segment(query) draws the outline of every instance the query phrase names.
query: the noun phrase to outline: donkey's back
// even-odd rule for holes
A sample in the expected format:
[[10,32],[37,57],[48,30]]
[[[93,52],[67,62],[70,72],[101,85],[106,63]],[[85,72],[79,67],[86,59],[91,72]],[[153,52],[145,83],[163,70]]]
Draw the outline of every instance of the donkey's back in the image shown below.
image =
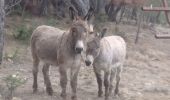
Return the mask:
[[32,36],[31,38],[34,39],[35,37],[40,39],[41,38],[51,37],[54,36],[58,36],[62,34],[63,34],[64,31],[60,29],[53,27],[44,25],[40,25],[42,26],[39,26],[33,31]]
[[43,25],[38,27],[34,30],[34,31],[31,38],[31,47],[33,59],[34,61],[38,60],[42,60],[47,63],[55,64],[57,57],[56,59],[57,55],[57,50],[56,50],[58,45],[60,41],[60,39],[62,35],[64,32],[64,31],[57,28],[56,28],[49,26]]
[[126,44],[124,40],[124,39],[119,36],[109,36],[107,37],[103,37],[105,38],[101,39],[101,44],[100,42],[101,46],[101,52],[99,56],[98,55],[98,59],[102,60],[100,59],[104,60],[102,61],[108,64],[112,64],[123,63],[125,59],[126,53]]

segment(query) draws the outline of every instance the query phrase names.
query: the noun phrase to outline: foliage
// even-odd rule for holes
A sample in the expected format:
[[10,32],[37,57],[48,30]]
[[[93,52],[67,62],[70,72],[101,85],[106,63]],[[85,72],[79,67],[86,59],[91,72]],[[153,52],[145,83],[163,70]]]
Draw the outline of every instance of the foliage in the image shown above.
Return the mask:
[[4,80],[8,89],[12,91],[13,91],[18,87],[22,85],[26,82],[26,79],[20,77],[18,73],[13,75],[8,75],[8,76],[4,78]]
[[16,32],[14,35],[14,38],[20,40],[29,40],[32,32],[33,32],[33,27],[28,27],[25,25],[19,25],[21,26],[17,27]]
[[[61,17],[60,13],[66,13],[68,9],[64,9],[66,5],[68,5],[67,6],[71,4],[70,0],[51,0],[50,1],[46,0],[32,0],[34,1],[28,0],[5,0],[6,7],[4,8],[8,9],[6,11],[7,14],[9,9],[9,13],[14,12],[12,13],[17,13],[25,17],[29,17],[33,15],[40,15],[38,16],[43,15],[45,14],[43,14],[46,10],[48,11],[45,15],[52,16],[50,15],[53,14],[49,12],[52,12],[54,9],[54,13]],[[151,22],[157,22],[163,24],[167,23],[166,22],[165,16],[163,12],[157,17],[156,17],[158,14],[158,12],[147,12],[143,15],[146,16],[147,21],[151,19],[152,20],[148,22]],[[158,7],[162,5],[162,0],[147,0],[147,3],[146,1],[145,6],[149,6]],[[98,3],[98,5],[95,5],[95,3],[93,3],[93,0],[90,0],[93,5],[90,6],[98,7],[96,9],[101,8],[107,3],[109,2],[107,1],[99,0],[95,0],[96,3]],[[107,20],[107,16],[105,14],[101,15],[101,14],[96,12],[96,18],[98,21],[105,22]],[[47,23],[49,25],[50,25],[54,26],[56,21],[52,20],[54,19],[49,19]],[[59,9],[56,9],[57,3],[59,3],[60,1],[61,5],[59,5]],[[75,3],[79,3],[81,1],[77,0],[75,2]],[[80,4],[79,7],[80,5],[82,9],[86,9]],[[167,0],[169,3],[170,6],[170,0]],[[88,4],[85,3],[84,6]],[[75,7],[75,8],[77,7],[73,4]],[[53,5],[53,9],[51,9],[52,7]],[[104,4],[99,4],[101,3],[103,3]]]
[[24,78],[19,76],[19,73],[15,74],[6,76],[3,80],[5,81],[7,89],[8,89],[9,93],[7,97],[5,97],[9,100],[11,100],[13,98],[13,94],[14,92],[17,88],[18,87],[26,83],[27,80]]
[[6,15],[12,14],[16,14],[21,15],[22,11],[21,5],[20,4],[22,0],[5,0],[5,9]]

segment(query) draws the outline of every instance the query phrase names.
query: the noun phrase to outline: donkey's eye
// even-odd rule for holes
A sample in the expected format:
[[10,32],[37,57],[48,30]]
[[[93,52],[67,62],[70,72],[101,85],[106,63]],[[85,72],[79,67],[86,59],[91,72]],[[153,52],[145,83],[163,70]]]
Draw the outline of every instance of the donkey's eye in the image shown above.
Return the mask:
[[72,32],[74,33],[78,31],[77,30],[76,28],[72,28]]
[[78,36],[77,35],[76,32],[73,32],[72,35],[74,37]]
[[94,34],[94,32],[90,32],[89,34]]
[[98,45],[95,47],[98,49],[101,47]]
[[96,47],[95,50],[98,50],[99,48],[100,47]]
[[87,33],[87,30],[84,30],[85,33]]
[[99,48],[100,47],[96,47],[95,50],[98,50]]

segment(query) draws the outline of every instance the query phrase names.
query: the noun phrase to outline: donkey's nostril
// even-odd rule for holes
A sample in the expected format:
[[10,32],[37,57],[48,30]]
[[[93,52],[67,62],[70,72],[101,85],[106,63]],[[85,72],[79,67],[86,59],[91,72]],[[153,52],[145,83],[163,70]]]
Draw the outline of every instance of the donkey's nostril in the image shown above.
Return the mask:
[[90,66],[91,64],[91,62],[86,60],[86,62],[85,60],[86,66]]
[[83,50],[83,48],[75,48],[76,53],[81,53]]

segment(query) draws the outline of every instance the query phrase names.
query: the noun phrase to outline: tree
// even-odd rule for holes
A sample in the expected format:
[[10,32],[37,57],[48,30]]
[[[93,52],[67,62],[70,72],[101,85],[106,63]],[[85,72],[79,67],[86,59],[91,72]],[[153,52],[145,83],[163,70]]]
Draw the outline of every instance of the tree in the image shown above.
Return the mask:
[[4,20],[5,16],[4,7],[4,0],[0,0],[0,65],[2,63],[3,53],[4,39],[4,33],[3,35],[4,31]]

